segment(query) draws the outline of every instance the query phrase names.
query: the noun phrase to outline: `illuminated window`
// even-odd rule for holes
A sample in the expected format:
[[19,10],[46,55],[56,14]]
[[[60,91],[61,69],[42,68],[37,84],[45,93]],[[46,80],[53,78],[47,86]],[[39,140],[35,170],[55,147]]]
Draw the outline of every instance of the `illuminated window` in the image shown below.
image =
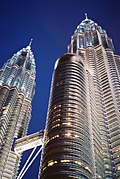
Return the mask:
[[82,165],[82,163],[77,161],[75,161],[76,164],[81,165]]
[[61,163],[71,162],[69,161],[71,160],[63,159],[65,160],[61,160]]
[[56,161],[49,161],[48,164],[48,166],[51,166],[55,164],[56,163],[58,162]]
[[74,136],[77,138],[80,136],[76,135]]
[[64,135],[69,137],[70,135],[71,137],[71,133],[69,132]]
[[52,129],[57,127],[61,125],[59,124],[55,124],[57,125],[52,126]]
[[60,119],[57,119],[54,121],[51,122],[54,123],[60,121]]
[[52,140],[54,140],[54,139],[59,137],[59,135],[57,135],[52,137],[46,141],[46,144]]
[[117,168],[117,170],[120,170],[120,165],[118,165]]
[[69,122],[65,122],[67,123],[63,123],[61,124],[66,125],[70,126],[72,124]]

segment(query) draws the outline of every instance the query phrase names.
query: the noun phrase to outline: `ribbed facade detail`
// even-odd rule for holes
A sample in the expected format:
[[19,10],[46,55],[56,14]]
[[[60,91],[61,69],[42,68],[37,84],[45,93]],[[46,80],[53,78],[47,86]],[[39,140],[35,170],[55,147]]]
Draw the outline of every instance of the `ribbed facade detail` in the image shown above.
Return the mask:
[[52,87],[47,122],[45,132],[45,141],[44,146],[42,164],[43,162],[41,173],[41,178],[53,178],[51,177],[58,178],[87,178],[91,179],[93,175],[92,166],[93,163],[92,154],[89,124],[87,113],[86,95],[85,86],[86,86],[85,81],[85,76],[84,65],[83,61],[79,56],[70,54],[66,54],[59,59],[56,63],[54,72],[53,77]]
[[14,146],[15,140],[22,137],[26,135],[27,130],[28,126],[31,116],[31,101],[34,93],[35,81],[35,66],[33,54],[30,48],[30,46],[29,46],[16,53],[12,58],[7,61],[7,62],[0,71],[0,178],[3,179],[8,179],[6,178],[12,179],[16,178],[17,170],[19,163],[20,156],[16,155],[14,151]]
[[87,89],[88,111],[90,113],[89,117],[91,121],[91,134],[93,141],[93,146],[95,173],[95,178],[115,178],[115,179],[120,177],[120,154],[119,156],[120,148],[120,112],[120,68],[119,70],[120,64],[120,57],[115,54],[114,45],[113,47],[112,39],[108,37],[106,31],[104,30],[93,21],[87,18],[77,27],[77,28],[73,35],[71,39],[71,43],[68,47],[69,52],[78,54],[83,57],[85,65],[86,77],[86,81],[89,88]]

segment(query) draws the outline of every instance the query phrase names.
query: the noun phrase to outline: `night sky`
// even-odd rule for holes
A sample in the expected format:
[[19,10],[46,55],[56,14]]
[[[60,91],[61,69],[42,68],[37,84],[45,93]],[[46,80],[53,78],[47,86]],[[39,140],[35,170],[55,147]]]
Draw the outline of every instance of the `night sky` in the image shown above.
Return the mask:
[[[32,49],[35,57],[36,63],[36,92],[32,104],[32,118],[29,127],[28,133],[30,134],[38,131],[44,129],[47,110],[51,80],[53,70],[55,61],[63,54],[67,52],[67,46],[70,42],[71,36],[79,23],[85,18],[85,13],[88,13],[88,17],[100,25],[104,29],[106,30],[108,35],[112,38],[117,54],[120,54],[120,0],[1,0],[0,5],[0,67],[16,52],[29,44],[31,38],[33,38]],[[26,179],[37,179],[39,164],[39,158],[36,160],[23,178]],[[24,155],[24,161],[28,153]]]

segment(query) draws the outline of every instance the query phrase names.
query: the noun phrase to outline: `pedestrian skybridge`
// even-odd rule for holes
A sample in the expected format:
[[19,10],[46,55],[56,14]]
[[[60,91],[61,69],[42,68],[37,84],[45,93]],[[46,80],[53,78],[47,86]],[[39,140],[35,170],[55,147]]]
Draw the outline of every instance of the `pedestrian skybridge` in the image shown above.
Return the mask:
[[[22,179],[22,178],[27,171],[28,169],[34,161],[41,151],[43,146],[43,140],[44,130],[38,132],[24,137],[16,140],[15,149],[14,149],[16,154],[19,156],[25,151],[30,150],[28,149],[33,149],[27,160],[24,165],[17,178],[18,179]],[[34,154],[36,150],[39,145],[40,147],[40,148],[36,154],[35,155]],[[34,155],[34,157],[32,156]]]

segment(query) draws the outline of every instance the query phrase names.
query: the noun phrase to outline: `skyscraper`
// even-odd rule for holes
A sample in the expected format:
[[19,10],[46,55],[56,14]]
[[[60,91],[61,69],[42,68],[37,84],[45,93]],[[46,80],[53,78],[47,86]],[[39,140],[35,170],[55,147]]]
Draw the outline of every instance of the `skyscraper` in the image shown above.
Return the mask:
[[31,104],[32,98],[34,94],[35,88],[35,74],[36,72],[35,67],[35,63],[33,54],[31,50],[31,41],[30,44],[25,48],[24,48],[13,55],[13,57],[8,60],[0,70],[0,179],[15,178],[20,158],[14,151],[14,146],[15,140],[22,137],[26,135],[27,130],[28,126],[31,116]]
[[44,143],[40,169],[40,179],[48,179],[53,177],[57,179],[71,178],[78,179],[120,179],[120,56],[116,55],[112,41],[108,36],[105,30],[103,30],[100,26],[86,16],[86,18],[78,26],[71,38],[71,42],[68,46],[68,54],[65,54],[56,61],[52,81],[49,104],[46,124],[44,138]]

